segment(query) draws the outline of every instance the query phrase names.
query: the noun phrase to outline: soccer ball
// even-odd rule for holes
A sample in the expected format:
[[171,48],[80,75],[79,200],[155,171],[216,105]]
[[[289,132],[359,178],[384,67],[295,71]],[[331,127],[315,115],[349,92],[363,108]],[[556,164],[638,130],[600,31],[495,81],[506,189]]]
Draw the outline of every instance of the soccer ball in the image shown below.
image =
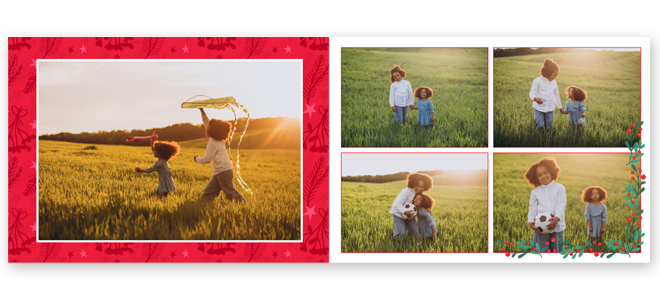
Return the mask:
[[554,215],[550,213],[546,212],[542,212],[544,213],[540,213],[536,216],[535,225],[535,226],[540,228],[539,229],[541,234],[550,234],[554,232],[554,228],[553,230],[547,229],[547,225],[551,223],[550,219],[554,217]]
[[403,207],[403,212],[405,212],[411,210],[413,211],[413,215],[409,218],[404,214],[403,213],[404,218],[409,219],[411,219],[415,217],[417,213],[417,209],[415,205],[411,203],[407,204],[404,204]]

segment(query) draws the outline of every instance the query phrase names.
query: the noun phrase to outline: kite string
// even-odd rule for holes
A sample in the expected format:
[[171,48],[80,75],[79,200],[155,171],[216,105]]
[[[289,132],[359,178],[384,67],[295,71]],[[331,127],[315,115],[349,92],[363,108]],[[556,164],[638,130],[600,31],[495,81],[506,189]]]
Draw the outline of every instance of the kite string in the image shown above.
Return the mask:
[[[247,121],[243,133],[242,133],[237,146],[237,156],[236,167],[237,179],[242,188],[251,194],[253,193],[246,183],[242,178],[240,174],[240,146],[242,139],[246,132],[247,128],[249,124],[249,113],[245,108],[244,110],[247,114]],[[230,106],[226,106],[233,112],[235,119],[234,128],[230,137],[230,142],[232,138],[237,128],[237,119],[235,109]],[[239,108],[243,107],[242,105],[238,104],[232,104]]]

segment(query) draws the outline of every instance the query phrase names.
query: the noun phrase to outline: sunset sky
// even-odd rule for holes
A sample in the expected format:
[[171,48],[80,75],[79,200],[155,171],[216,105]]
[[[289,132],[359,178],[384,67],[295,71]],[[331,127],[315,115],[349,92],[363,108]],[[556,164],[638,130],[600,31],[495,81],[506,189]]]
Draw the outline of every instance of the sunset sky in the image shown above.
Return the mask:
[[[215,98],[232,96],[249,110],[251,118],[278,117],[300,118],[302,97],[302,66],[300,61],[221,60],[187,60],[183,61],[161,60],[74,60],[40,61],[38,63],[38,117],[39,134],[49,134],[63,132],[77,133],[82,132],[141,129],[166,126],[179,123],[201,124],[200,112],[195,109],[180,109],[181,103],[196,95],[205,95]],[[233,115],[229,109],[219,110],[205,110],[210,118],[233,119]],[[205,97],[197,97],[191,100],[209,99]],[[238,117],[245,117],[244,113],[237,113]]]
[[400,154],[380,153],[342,153],[342,176],[377,175],[392,174],[400,172],[410,172],[440,170],[479,170],[488,168],[487,154],[483,153],[467,154],[441,153],[404,153]]

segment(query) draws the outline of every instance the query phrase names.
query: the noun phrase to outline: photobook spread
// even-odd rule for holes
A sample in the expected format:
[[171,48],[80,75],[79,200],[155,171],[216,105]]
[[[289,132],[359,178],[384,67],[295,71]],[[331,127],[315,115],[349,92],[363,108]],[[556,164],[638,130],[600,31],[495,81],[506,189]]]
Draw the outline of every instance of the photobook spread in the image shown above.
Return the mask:
[[9,262],[36,263],[91,263],[106,262],[189,263],[215,262],[264,263],[395,263],[399,262],[596,263],[650,262],[649,189],[650,67],[648,38],[511,38],[175,37],[98,38],[10,37],[8,64],[8,164]]

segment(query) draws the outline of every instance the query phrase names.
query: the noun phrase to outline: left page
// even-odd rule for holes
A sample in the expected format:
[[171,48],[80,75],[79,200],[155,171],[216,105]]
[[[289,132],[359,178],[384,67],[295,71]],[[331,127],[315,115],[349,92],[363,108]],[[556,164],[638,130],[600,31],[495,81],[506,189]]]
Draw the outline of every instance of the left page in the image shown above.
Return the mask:
[[173,262],[328,262],[328,38],[140,37],[99,38],[9,37],[8,77],[9,111],[8,162],[9,262]]

